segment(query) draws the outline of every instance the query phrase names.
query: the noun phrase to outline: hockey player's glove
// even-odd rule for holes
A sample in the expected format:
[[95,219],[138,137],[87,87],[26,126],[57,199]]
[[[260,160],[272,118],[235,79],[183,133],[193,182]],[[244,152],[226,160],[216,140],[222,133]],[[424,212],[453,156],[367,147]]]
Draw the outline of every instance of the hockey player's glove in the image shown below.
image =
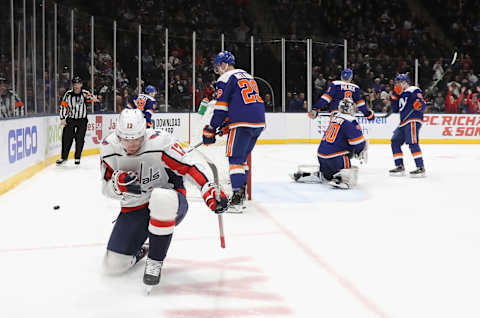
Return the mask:
[[[222,213],[226,211],[228,207],[228,198],[224,192],[213,182],[208,182],[203,185],[201,190],[202,196],[206,204],[210,209],[216,213]],[[219,200],[217,201],[216,197],[217,191],[220,191]]]
[[137,195],[141,194],[141,186],[137,179],[137,175],[132,171],[127,172],[122,170],[118,170],[113,173],[112,178],[114,190],[119,195],[127,193]]
[[312,119],[315,119],[317,117],[318,113],[316,110],[312,110],[312,111],[307,113],[308,117]]
[[372,110],[368,110],[368,112],[366,116],[369,121],[373,120],[375,119],[375,115],[373,111]]
[[228,116],[219,128],[218,126],[217,132],[218,131],[218,136],[228,135],[230,129],[229,128],[229,121]]
[[422,105],[421,101],[417,99],[413,104],[414,109],[418,111],[419,110],[421,110],[422,106]]
[[403,90],[400,84],[396,84],[394,87],[393,94],[397,96],[395,97],[399,97],[402,93]]
[[202,139],[203,137],[203,142],[205,145],[209,145],[215,143],[216,140],[215,139],[216,129],[210,126],[211,125],[206,125],[203,130],[203,134]]

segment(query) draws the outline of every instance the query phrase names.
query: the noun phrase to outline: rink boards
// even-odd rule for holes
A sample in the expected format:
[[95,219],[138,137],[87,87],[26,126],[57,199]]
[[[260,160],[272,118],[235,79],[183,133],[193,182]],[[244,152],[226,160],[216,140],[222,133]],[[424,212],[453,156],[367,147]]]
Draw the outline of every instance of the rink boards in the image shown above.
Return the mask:
[[[7,120],[1,121],[0,130],[0,145],[1,149],[0,164],[0,194],[4,193],[23,180],[29,177],[55,161],[60,155],[62,129],[58,116],[46,116]],[[314,120],[310,120],[305,113],[266,113],[267,128],[259,139],[258,144],[313,143],[318,143],[328,124],[329,117],[319,117]],[[427,114],[424,119],[424,123],[420,133],[421,143],[480,143],[480,115]],[[153,114],[154,128],[168,131],[174,134],[182,142],[189,143],[194,137],[198,137],[202,127],[201,115],[186,113]],[[95,114],[87,116],[89,120],[83,155],[97,154],[100,141],[115,129],[115,120],[118,115],[112,114]],[[386,118],[378,118],[373,121],[368,121],[364,118],[357,118],[365,136],[369,139],[370,143],[388,143],[394,129],[398,126],[399,118],[396,113]]]

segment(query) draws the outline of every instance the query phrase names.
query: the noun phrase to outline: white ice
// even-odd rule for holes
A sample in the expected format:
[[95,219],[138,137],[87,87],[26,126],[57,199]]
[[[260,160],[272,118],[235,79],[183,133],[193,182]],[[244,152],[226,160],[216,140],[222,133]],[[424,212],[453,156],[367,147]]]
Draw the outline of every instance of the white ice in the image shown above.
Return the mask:
[[[389,145],[371,145],[368,165],[361,167],[358,188],[352,191],[334,190],[324,185],[293,184],[287,175],[299,164],[315,164],[316,145],[258,145],[253,152],[253,200],[249,205],[249,211],[242,215],[225,214],[226,249],[220,249],[217,217],[205,207],[195,190],[191,190],[190,208],[184,221],[176,229],[163,271],[160,285],[147,297],[142,289],[143,260],[124,276],[111,277],[103,275],[101,265],[108,238],[118,211],[117,203],[101,196],[97,155],[83,158],[80,168],[68,162],[66,167],[49,167],[0,197],[0,317],[82,317],[122,318],[141,317],[217,317],[378,317],[399,318],[480,317],[480,252],[479,177],[480,147],[476,145],[422,145],[427,175],[424,179],[388,176],[387,171],[394,166]],[[404,148],[407,171],[415,168],[408,148]]]

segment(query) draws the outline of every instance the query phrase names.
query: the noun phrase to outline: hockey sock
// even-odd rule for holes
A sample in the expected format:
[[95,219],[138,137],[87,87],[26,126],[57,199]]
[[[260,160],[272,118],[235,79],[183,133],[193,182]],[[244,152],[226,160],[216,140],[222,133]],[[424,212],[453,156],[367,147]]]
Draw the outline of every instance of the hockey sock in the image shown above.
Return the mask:
[[163,261],[165,258],[172,239],[173,234],[165,235],[158,235],[151,233],[149,233],[149,251],[148,255],[150,259],[156,260],[159,261]]
[[422,167],[424,166],[422,154],[420,147],[418,143],[414,144],[409,144],[410,150],[415,161],[416,167]]
[[391,145],[395,166],[403,166],[403,154],[401,148],[401,144],[397,142],[394,140],[392,140]]
[[233,190],[239,190],[246,182],[246,174],[242,164],[240,165],[230,164],[230,178]]

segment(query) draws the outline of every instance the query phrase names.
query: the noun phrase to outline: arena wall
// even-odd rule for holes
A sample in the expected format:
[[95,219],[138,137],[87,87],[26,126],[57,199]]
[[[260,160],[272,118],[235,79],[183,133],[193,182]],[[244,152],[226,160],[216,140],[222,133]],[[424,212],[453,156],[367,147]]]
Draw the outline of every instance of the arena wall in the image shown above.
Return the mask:
[[[0,146],[3,154],[0,158],[0,194],[4,193],[22,181],[30,177],[59,158],[62,130],[58,116],[46,116],[15,119],[2,121],[0,127]],[[329,117],[319,117],[314,120],[310,120],[305,113],[267,113],[267,128],[257,143],[262,144],[313,143],[319,143],[322,135],[328,124]],[[422,143],[448,144],[455,143],[463,143],[480,144],[480,115],[426,114],[420,135]],[[153,116],[154,129],[162,129],[172,133],[183,143],[187,144],[201,136],[202,122],[198,114],[180,113],[159,114]],[[104,137],[114,131],[117,114],[94,114],[87,116],[89,120],[83,155],[99,154],[99,144]],[[358,119],[365,135],[371,143],[388,143],[393,131],[397,127],[399,120],[398,114],[394,114],[387,118],[378,118],[370,122],[363,118]]]

